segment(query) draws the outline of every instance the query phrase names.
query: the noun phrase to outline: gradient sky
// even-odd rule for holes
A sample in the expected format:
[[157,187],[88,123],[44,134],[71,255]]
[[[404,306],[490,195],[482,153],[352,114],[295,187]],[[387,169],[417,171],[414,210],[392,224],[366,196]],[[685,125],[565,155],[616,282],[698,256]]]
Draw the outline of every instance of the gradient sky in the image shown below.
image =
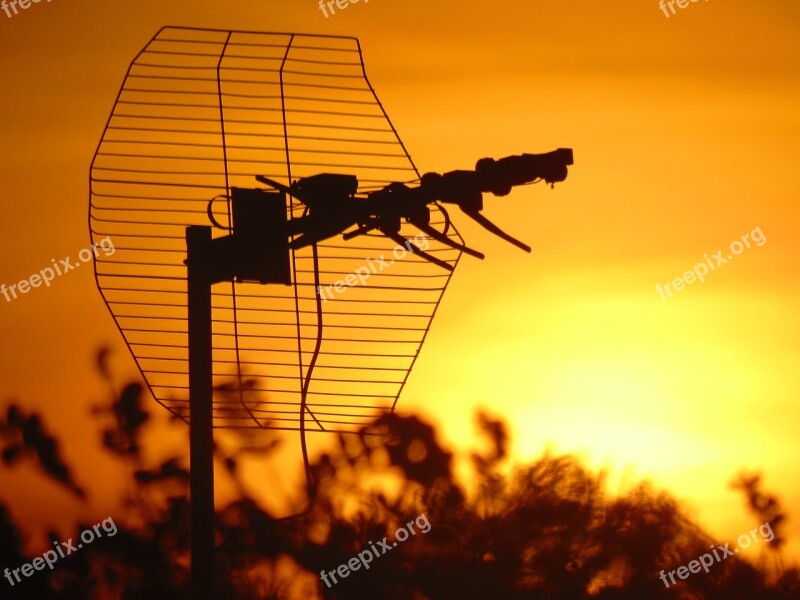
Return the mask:
[[[421,172],[471,168],[478,158],[573,147],[576,161],[563,185],[523,187],[504,199],[486,197],[486,215],[535,248],[529,256],[454,217],[465,240],[487,254],[485,262],[463,257],[398,406],[422,412],[442,425],[446,442],[469,447],[475,408],[484,406],[512,423],[517,460],[534,457],[546,447],[580,453],[594,466],[609,468],[618,487],[645,477],[675,493],[722,544],[757,525],[728,484],[741,468],[763,470],[767,489],[778,493],[790,515],[789,531],[795,555],[800,547],[799,394],[798,246],[800,185],[800,5],[789,0],[697,2],[667,19],[655,0],[440,2],[377,0],[356,4],[326,19],[313,0],[139,1],[56,0],[36,5],[10,19],[0,12],[4,217],[0,224],[0,282],[11,284],[88,245],[88,168],[129,62],[162,25],[350,35],[360,38],[369,78]],[[83,269],[7,304],[0,296],[0,393],[42,410],[68,445],[67,458],[81,464],[80,481],[99,493],[91,508],[104,512],[114,505],[106,482],[115,480],[111,464],[94,458],[99,442],[87,407],[107,393],[91,369],[93,352],[102,342],[114,345],[119,378],[136,373],[88,269]],[[654,286],[668,282],[757,227],[767,238],[668,300],[662,300]],[[17,489],[16,513],[25,519],[52,508],[51,485],[32,476],[0,474],[0,484]],[[186,431],[158,434],[154,448],[179,447]],[[80,515],[85,509],[68,499],[59,508]]]

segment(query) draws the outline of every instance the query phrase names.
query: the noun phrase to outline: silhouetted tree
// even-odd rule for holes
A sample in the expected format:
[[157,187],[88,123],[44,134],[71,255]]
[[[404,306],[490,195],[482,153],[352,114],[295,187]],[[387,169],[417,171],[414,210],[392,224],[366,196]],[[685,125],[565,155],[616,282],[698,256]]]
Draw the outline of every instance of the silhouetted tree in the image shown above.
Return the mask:
[[[479,412],[476,422],[488,448],[469,455],[475,480],[469,487],[455,476],[453,453],[440,445],[434,427],[413,415],[388,415],[375,420],[356,435],[338,435],[334,449],[310,463],[311,497],[297,490],[297,516],[278,520],[249,496],[244,485],[237,486],[241,498],[219,509],[217,523],[217,599],[354,598],[427,599],[635,600],[745,598],[749,600],[797,600],[800,596],[800,576],[796,567],[752,563],[738,555],[667,589],[658,576],[661,570],[671,571],[705,553],[714,540],[685,515],[675,500],[644,483],[615,498],[606,496],[603,475],[593,474],[572,456],[544,456],[530,464],[509,468],[507,428],[502,421]],[[168,456],[155,465],[144,464],[141,437],[148,418],[142,385],[132,382],[116,393],[104,351],[97,356],[98,369],[109,384],[111,401],[92,412],[107,421],[102,430],[103,447],[130,472],[130,484],[122,499],[124,518],[117,519],[118,534],[94,543],[12,588],[1,579],[2,596],[43,599],[114,598],[136,599],[189,598],[189,533],[188,474],[184,456]],[[26,459],[75,497],[85,497],[37,414],[28,415],[14,403],[0,422],[3,464],[13,468]],[[736,485],[745,491],[751,510],[764,522],[769,521],[776,535],[768,551],[780,556],[784,515],[776,498],[762,491],[759,476],[741,476]],[[268,455],[278,444],[273,436],[242,432],[236,451],[216,449],[217,461],[236,482],[242,455]],[[24,555],[20,530],[0,503],[0,568],[17,566],[32,559]],[[391,550],[328,587],[319,577],[320,571],[332,571],[385,539]],[[395,531],[416,522],[416,533],[394,547]],[[242,397],[236,384],[223,384],[214,392]],[[76,536],[88,525],[76,524]],[[430,528],[426,534],[419,529],[427,522]]]

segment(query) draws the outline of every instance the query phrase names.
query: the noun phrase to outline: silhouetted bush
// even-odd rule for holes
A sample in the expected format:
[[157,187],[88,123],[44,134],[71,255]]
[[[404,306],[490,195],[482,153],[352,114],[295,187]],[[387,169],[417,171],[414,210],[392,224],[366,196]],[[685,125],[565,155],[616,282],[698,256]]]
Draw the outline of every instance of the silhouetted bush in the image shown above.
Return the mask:
[[[469,488],[455,476],[453,454],[439,444],[434,427],[415,416],[386,415],[352,436],[339,435],[334,449],[310,463],[310,498],[298,491],[296,517],[277,520],[247,495],[242,484],[238,500],[217,510],[217,598],[441,599],[624,600],[693,599],[799,600],[800,574],[796,567],[784,568],[780,559],[784,516],[775,497],[762,493],[758,476],[742,475],[737,482],[756,517],[771,524],[776,537],[766,549],[774,559],[754,564],[738,555],[667,589],[657,575],[674,569],[705,553],[714,540],[686,517],[675,500],[643,483],[619,497],[607,497],[603,476],[589,472],[575,457],[546,455],[505,475],[509,439],[503,422],[480,413],[476,422],[490,449],[470,454],[475,480]],[[41,599],[99,598],[152,599],[189,597],[189,476],[183,456],[167,457],[154,467],[143,464],[141,435],[148,417],[141,384],[131,383],[94,413],[110,422],[101,432],[105,449],[131,473],[131,483],[121,502],[118,534],[91,545],[13,587],[1,580],[2,596]],[[3,464],[10,469],[26,463],[58,482],[69,493],[84,498],[71,470],[60,458],[58,442],[48,435],[42,418],[11,404],[0,424]],[[418,533],[329,588],[320,581],[319,571],[331,571],[393,532],[424,513],[432,529]],[[34,557],[24,556],[20,530],[0,504],[0,568],[15,568]],[[245,454],[269,454],[278,442],[270,436],[256,438],[247,433],[237,453],[226,455],[216,448],[218,462],[237,480],[239,458]],[[101,375],[110,381],[103,352],[97,361]],[[88,525],[77,523],[75,536]]]

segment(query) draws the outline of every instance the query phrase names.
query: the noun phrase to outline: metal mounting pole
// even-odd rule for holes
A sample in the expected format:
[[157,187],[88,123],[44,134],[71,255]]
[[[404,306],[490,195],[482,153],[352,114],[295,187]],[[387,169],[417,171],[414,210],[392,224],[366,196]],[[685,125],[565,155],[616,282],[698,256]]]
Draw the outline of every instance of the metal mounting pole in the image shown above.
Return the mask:
[[191,592],[192,600],[210,600],[214,598],[214,549],[215,525],[212,408],[212,370],[211,285],[213,281],[211,255],[211,228],[206,226],[188,226],[186,231],[187,253],[189,365],[190,423]]

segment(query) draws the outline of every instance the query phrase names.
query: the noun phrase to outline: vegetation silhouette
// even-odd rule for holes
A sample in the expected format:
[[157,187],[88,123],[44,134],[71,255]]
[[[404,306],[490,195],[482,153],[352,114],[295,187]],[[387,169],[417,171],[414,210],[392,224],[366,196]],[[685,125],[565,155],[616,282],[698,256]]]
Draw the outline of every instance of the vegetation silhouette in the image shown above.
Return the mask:
[[[476,423],[488,447],[470,455],[474,481],[468,486],[455,475],[454,455],[438,442],[435,428],[414,415],[381,416],[355,436],[338,436],[334,449],[311,463],[312,498],[298,490],[297,507],[307,509],[295,517],[278,520],[247,494],[245,485],[238,485],[239,498],[217,510],[217,598],[234,600],[307,598],[356,599],[646,600],[687,599],[799,600],[800,570],[781,561],[785,517],[776,498],[764,492],[758,474],[742,474],[733,485],[742,490],[758,524],[768,521],[776,535],[772,542],[722,562],[667,589],[658,576],[661,570],[671,571],[705,553],[715,540],[689,518],[674,499],[644,483],[617,497],[606,496],[603,474],[593,474],[573,456],[545,455],[528,465],[509,467],[509,437],[505,423],[479,412]],[[133,381],[117,393],[106,365],[107,353],[98,354],[98,371],[109,383],[111,402],[92,411],[107,422],[102,431],[103,446],[131,476],[116,519],[118,535],[105,537],[13,586],[0,578],[0,597],[51,599],[134,599],[189,598],[189,532],[188,473],[184,456],[171,456],[154,465],[145,465],[141,438],[148,419],[142,384]],[[0,419],[0,444],[4,466],[12,469],[24,463],[56,481],[69,495],[86,500],[74,471],[61,460],[58,442],[48,434],[43,419],[11,402]],[[432,529],[412,536],[370,564],[329,587],[321,582],[319,572],[333,570],[386,536],[391,543],[395,531],[424,512]],[[18,567],[35,558],[24,553],[21,530],[0,498],[0,569]],[[233,454],[215,448],[218,462],[234,480],[240,481],[239,462],[245,454],[268,454],[276,448],[277,440],[247,433]],[[91,525],[77,523],[74,537]]]

